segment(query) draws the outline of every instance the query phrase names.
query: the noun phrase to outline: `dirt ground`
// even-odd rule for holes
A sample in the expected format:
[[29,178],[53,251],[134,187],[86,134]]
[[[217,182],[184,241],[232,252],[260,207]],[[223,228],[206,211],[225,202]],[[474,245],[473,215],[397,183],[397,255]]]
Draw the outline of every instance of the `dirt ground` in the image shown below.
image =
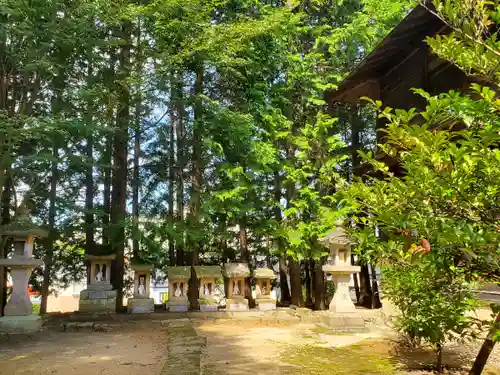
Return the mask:
[[[379,375],[401,375],[408,374],[417,375],[430,374],[434,358],[433,354],[430,350],[405,348],[388,336],[377,332],[358,334],[333,334],[327,329],[311,325],[300,324],[291,326],[257,324],[250,322],[204,322],[198,325],[196,329],[199,335],[207,340],[201,356],[201,375],[216,375],[220,374],[237,375],[248,374],[249,369],[256,374],[263,375],[336,375],[362,375],[366,374]],[[450,344],[445,351],[444,362],[447,367],[446,374],[462,375],[468,373],[468,369],[478,350],[480,341],[461,345]],[[500,375],[500,346],[496,348],[483,375]]]
[[39,339],[32,342],[26,340],[15,344],[9,343],[0,344],[0,375],[155,375],[159,374],[166,360],[166,332],[157,328],[134,328],[128,329],[122,328],[115,332],[45,332]]
[[[138,324],[120,324],[108,332],[96,331],[91,322],[92,329],[61,332],[53,328],[40,333],[37,338],[0,342],[0,375],[245,375],[251,374],[260,375],[429,375],[434,358],[430,350],[404,348],[396,342],[394,334],[375,323],[370,323],[370,329],[367,333],[349,334],[336,334],[326,327],[283,320],[207,319],[170,319],[155,323],[146,320]],[[466,344],[450,344],[445,348],[444,361],[448,368],[446,375],[465,375],[481,344],[479,341]],[[497,345],[490,359],[484,375],[500,375],[500,345]]]

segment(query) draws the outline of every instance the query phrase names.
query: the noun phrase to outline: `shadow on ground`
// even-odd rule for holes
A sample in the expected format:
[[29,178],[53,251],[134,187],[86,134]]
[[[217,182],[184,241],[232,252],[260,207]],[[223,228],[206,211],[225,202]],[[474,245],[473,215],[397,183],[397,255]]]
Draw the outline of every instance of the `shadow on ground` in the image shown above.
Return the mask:
[[111,375],[158,375],[166,359],[166,332],[159,328],[131,327],[133,328],[121,328],[115,331],[103,332],[87,330],[66,332],[44,331],[35,336],[0,341],[0,375],[86,375],[90,374]]
[[[202,349],[200,363],[201,375],[246,375],[250,374],[263,375],[362,375],[369,374],[376,375],[409,374],[416,375],[433,373],[431,369],[434,362],[434,353],[430,350],[406,348],[386,338],[363,335],[328,335],[310,326],[300,325],[284,326],[280,324],[268,324],[245,322],[228,322],[216,321],[196,324],[196,332],[206,339],[206,344]],[[466,374],[476,351],[476,346],[469,351],[457,346],[453,346],[445,352],[444,363],[451,369],[447,374]],[[484,373],[490,375],[500,375],[500,367],[490,366]]]

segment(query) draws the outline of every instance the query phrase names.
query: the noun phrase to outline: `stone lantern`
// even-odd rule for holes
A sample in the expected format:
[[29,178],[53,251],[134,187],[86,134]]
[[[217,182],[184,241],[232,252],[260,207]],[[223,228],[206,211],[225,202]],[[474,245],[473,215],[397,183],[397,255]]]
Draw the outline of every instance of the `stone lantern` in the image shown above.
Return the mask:
[[335,230],[319,241],[329,248],[330,252],[331,261],[322,267],[324,273],[331,274],[335,285],[335,293],[329,306],[329,310],[333,312],[342,313],[355,312],[355,307],[350,297],[349,289],[349,285],[351,278],[351,274],[360,272],[360,267],[351,265],[351,243],[343,227],[342,221],[337,221]]
[[256,301],[258,305],[258,310],[272,310],[276,309],[276,300],[271,297],[271,280],[275,279],[276,276],[273,270],[268,268],[258,268],[254,270],[254,275],[257,281],[256,290]]
[[128,300],[128,310],[132,313],[154,313],[154,299],[149,297],[150,295],[150,283],[152,266],[148,264],[144,264],[134,263],[132,260],[131,267],[134,271],[134,297]]
[[244,263],[226,263],[224,267],[225,275],[229,280],[226,302],[226,309],[230,311],[249,311],[248,301],[245,297],[245,278],[250,276],[248,264]]
[[191,276],[191,267],[178,267],[167,267],[168,286],[168,298],[167,307],[170,312],[187,312],[189,307],[189,302],[187,293],[189,280]]
[[5,316],[0,318],[0,331],[8,333],[26,333],[38,331],[41,327],[41,317],[37,315],[32,315],[32,305],[28,292],[29,279],[33,268],[41,265],[43,261],[33,258],[33,247],[35,238],[43,238],[48,236],[48,232],[32,223],[29,218],[29,212],[23,207],[17,217],[9,224],[0,227],[0,235],[12,238],[14,246],[14,251],[11,258],[4,259],[0,259],[0,266],[9,267],[13,284],[12,289],[12,293],[5,307],[4,312]]
[[85,290],[80,291],[79,310],[81,312],[86,312],[109,313],[115,312],[116,308],[116,290],[113,290],[111,283],[111,267],[112,261],[116,258],[116,254],[103,255],[105,254],[95,255],[88,254],[87,258],[90,262],[90,283]]
[[216,297],[216,285],[218,285],[221,278],[221,266],[194,266],[196,276],[199,280],[199,296],[198,300],[201,311],[218,311],[218,301]]

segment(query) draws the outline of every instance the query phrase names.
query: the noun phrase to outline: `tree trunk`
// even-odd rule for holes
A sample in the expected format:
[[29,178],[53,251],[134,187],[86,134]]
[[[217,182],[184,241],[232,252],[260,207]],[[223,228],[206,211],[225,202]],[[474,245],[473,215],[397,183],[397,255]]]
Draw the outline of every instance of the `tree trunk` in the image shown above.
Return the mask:
[[182,76],[179,72],[176,80],[177,90],[176,88],[177,97],[176,104],[177,120],[176,132],[177,150],[176,154],[177,164],[176,177],[177,181],[176,188],[176,204],[177,216],[176,221],[178,229],[176,231],[178,237],[176,243],[176,265],[181,266],[185,264],[184,255],[184,227],[183,223],[184,219],[184,183],[183,179],[184,163],[184,105]]
[[[133,258],[138,258],[140,250],[139,233],[139,219],[140,209],[139,205],[140,179],[140,165],[141,143],[141,115],[142,105],[141,82],[140,80],[136,85],[134,123],[134,144],[133,165],[132,188],[132,215],[134,234],[133,232],[132,247]],[[141,24],[140,19],[137,22],[135,33],[137,48],[136,46],[135,63],[135,71],[139,77],[142,73],[143,60],[141,40]]]
[[140,148],[141,150],[140,139],[141,135],[139,114],[136,114],[137,117],[135,126],[136,126],[134,137],[134,145],[133,168],[132,200],[132,213],[134,230],[135,232],[133,238],[133,257],[138,257],[139,255],[139,210],[139,198],[140,176],[139,170],[140,168],[139,164],[140,158]]
[[325,298],[326,300],[325,285],[325,275],[322,269],[326,258],[321,258],[315,262],[315,266],[314,289],[314,310],[326,310]]
[[280,286],[280,290],[281,294],[280,303],[281,306],[289,306],[291,303],[291,298],[290,291],[288,283],[288,276],[286,260],[285,256],[280,256],[279,261]]
[[372,303],[371,305],[372,309],[378,309],[382,307],[382,304],[380,300],[380,297],[378,288],[378,284],[376,276],[376,269],[374,265],[371,265],[372,286]]
[[176,98],[176,92],[175,73],[172,72],[170,82],[170,97],[169,110],[170,114],[169,135],[169,178],[168,187],[169,185],[168,194],[168,217],[169,233],[168,237],[169,257],[169,263],[172,267],[175,263],[175,256],[174,227],[174,194],[175,172],[175,130],[176,126],[175,111],[176,110],[174,105]]
[[[110,226],[111,204],[111,187],[113,175],[112,172],[113,146],[113,132],[110,130],[114,128],[116,120],[114,116],[115,109],[111,101],[108,103],[106,116],[108,123],[109,130],[105,137],[105,143],[102,162],[104,170],[103,175],[103,201],[102,224],[102,241],[103,245],[109,245],[110,241],[109,224]],[[109,74],[106,78],[106,84],[111,92],[117,89],[115,87],[115,74],[116,54],[114,49],[111,49],[110,54]],[[89,278],[90,276],[90,272],[88,272]]]
[[372,290],[370,284],[370,280],[369,269],[367,264],[361,264],[361,270],[359,274],[360,280],[360,300],[359,305],[367,308],[371,308],[372,304]]
[[106,143],[103,155],[104,170],[103,183],[103,195],[102,232],[102,241],[103,245],[109,245],[110,241],[110,235],[109,231],[111,210],[111,186],[113,177],[111,163],[112,165],[113,143],[113,136],[110,132],[106,137]]
[[136,103],[135,114],[134,151],[133,160],[132,195],[132,215],[134,232],[132,245],[133,257],[139,257],[140,244],[139,241],[139,216],[140,212],[139,203],[140,173],[140,164],[141,142],[141,123],[140,119],[141,115],[141,100],[139,96]]
[[500,328],[500,313],[498,313],[494,322],[493,326],[490,331],[487,337],[483,343],[480,350],[470,371],[468,375],[481,375],[489,357],[494,348],[496,342],[493,339],[495,335]]
[[442,359],[443,355],[443,348],[441,344],[439,343],[438,342],[436,349],[436,370],[438,373],[442,373],[443,371]]
[[[203,72],[204,68],[202,63],[198,62],[195,73],[196,75],[194,91],[194,115],[192,153],[192,168],[191,179],[192,183],[191,204],[191,224],[195,229],[200,225],[201,205],[202,164],[202,109],[202,100],[201,96],[203,92]],[[195,310],[199,310],[198,297],[198,292],[199,284],[193,267],[190,282],[190,290],[189,297],[191,308]],[[200,241],[197,239],[194,241],[190,241],[191,253],[191,265],[195,266],[199,264]]]
[[290,280],[291,288],[291,301],[292,305],[299,307],[303,307],[304,303],[302,290],[301,275],[301,267],[299,262],[295,260],[291,257],[289,257]]
[[[94,190],[93,167],[94,167],[93,158],[94,139],[92,127],[92,115],[94,111],[94,107],[91,99],[88,99],[86,111],[84,117],[86,126],[89,133],[87,137],[86,153],[87,169],[85,179],[86,190],[85,205],[85,250],[87,254],[91,254],[94,250],[94,214],[93,215],[94,206],[93,202],[94,198]],[[92,49],[89,47],[88,56],[87,87],[90,88],[92,84],[93,69],[92,62]],[[87,260],[87,283],[90,283],[90,262]]]
[[[4,225],[8,224],[10,221],[11,201],[13,192],[12,185],[12,180],[9,174],[6,179],[4,184],[2,193],[1,218],[1,224]],[[3,311],[7,301],[7,274],[5,266],[0,266],[0,316],[3,316]],[[0,259],[7,258],[7,238],[3,238],[0,242]],[[4,173],[1,170],[0,173]]]
[[121,34],[122,44],[119,57],[119,69],[118,73],[119,83],[118,88],[118,105],[116,121],[116,130],[114,140],[114,170],[112,182],[111,212],[112,238],[111,244],[113,251],[116,255],[116,259],[113,263],[112,272],[112,283],[114,288],[117,292],[116,305],[116,312],[123,311],[124,263],[125,235],[125,227],[127,175],[127,155],[128,129],[130,121],[130,93],[127,80],[130,76],[130,44],[131,25],[130,21],[123,21],[121,28]]
[[[349,109],[351,113],[351,153],[352,163],[351,180],[354,180],[356,168],[359,166],[360,161],[360,157],[358,152],[361,148],[360,137],[360,133],[358,117],[358,112],[357,106],[351,106]],[[353,276],[354,278],[354,283],[357,302],[359,305],[361,295],[360,290],[360,286],[358,280],[358,276],[356,272]],[[351,256],[351,261],[353,265],[355,264],[354,259],[354,253]]]
[[[279,262],[280,286],[280,306],[289,306],[291,303],[291,297],[288,282],[288,274],[287,270],[286,259],[284,255],[285,251],[283,243],[283,239],[278,237],[276,240],[277,242],[277,247],[280,255]],[[275,218],[278,223],[281,223],[282,217],[280,203],[282,196],[282,180],[279,171],[274,171],[274,198],[275,202],[274,213]]]
[[311,261],[309,260],[305,260],[305,275],[306,293],[306,297],[305,306],[308,308],[313,308],[312,291],[312,284],[311,269],[310,264],[311,266]]
[[[360,300],[360,289],[359,284],[358,273],[354,273],[353,276],[354,285],[355,289],[356,299],[357,304],[359,304]],[[354,254],[351,254],[351,264],[355,265],[355,258]]]
[[[240,254],[241,260],[245,263],[250,264],[250,256],[248,248],[248,243],[246,223],[246,218],[245,216],[239,220],[239,232]],[[249,301],[249,307],[252,308],[256,306],[256,303],[252,296],[250,277],[245,278],[244,293],[245,298]]]
[[49,293],[50,281],[50,277],[53,259],[53,253],[55,238],[55,227],[56,205],[57,191],[58,169],[57,163],[58,153],[58,148],[54,145],[53,150],[53,159],[51,169],[50,195],[49,206],[49,215],[48,219],[49,229],[49,235],[46,244],[46,252],[44,261],[45,265],[43,274],[42,297],[40,308],[40,315],[47,313],[47,305]]

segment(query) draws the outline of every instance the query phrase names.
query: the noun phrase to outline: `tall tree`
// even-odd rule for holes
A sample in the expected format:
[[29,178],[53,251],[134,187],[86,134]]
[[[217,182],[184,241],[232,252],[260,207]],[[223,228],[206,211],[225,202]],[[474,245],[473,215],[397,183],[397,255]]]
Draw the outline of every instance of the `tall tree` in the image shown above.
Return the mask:
[[119,67],[117,72],[118,88],[118,106],[116,116],[116,129],[114,134],[113,151],[113,171],[110,221],[112,226],[112,237],[111,244],[113,251],[116,256],[112,270],[112,281],[113,287],[117,290],[116,307],[116,311],[121,311],[123,307],[124,265],[125,247],[125,224],[127,189],[127,174],[128,169],[127,158],[128,132],[130,124],[130,90],[128,80],[130,76],[131,39],[132,27],[130,20],[122,20],[118,36],[121,41],[119,57]]

